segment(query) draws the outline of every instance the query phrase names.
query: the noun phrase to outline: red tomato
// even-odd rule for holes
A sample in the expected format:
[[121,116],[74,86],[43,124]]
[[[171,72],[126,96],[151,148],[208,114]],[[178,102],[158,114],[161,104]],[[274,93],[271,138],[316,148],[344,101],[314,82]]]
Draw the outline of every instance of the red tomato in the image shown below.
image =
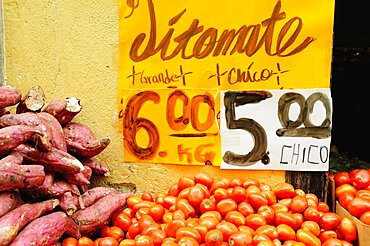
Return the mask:
[[239,186],[235,186],[235,188],[234,186],[230,195],[231,199],[232,199],[238,203],[245,201],[246,201],[247,197],[246,191],[243,187]]
[[198,224],[199,225],[194,225],[193,228],[197,230],[201,236],[201,241],[204,242],[206,233],[209,231],[208,227],[206,225],[202,225]]
[[177,182],[176,184],[171,185],[168,190],[167,193],[168,196],[176,196],[178,195],[180,191],[179,190]]
[[356,197],[351,201],[349,202],[348,207],[348,211],[354,216],[358,218],[360,218],[362,214],[368,211],[370,211],[370,200],[362,198],[363,197]]
[[267,235],[263,234],[257,234],[257,233],[253,236],[253,240],[252,245],[267,246],[273,246],[273,244],[271,240]]
[[225,216],[229,211],[233,211],[237,210],[238,205],[234,200],[230,198],[227,198],[220,201],[216,204],[216,210],[223,216]]
[[66,237],[68,238],[63,239],[62,244],[62,246],[78,246],[78,240],[76,238],[70,237]]
[[320,213],[317,207],[310,206],[304,211],[303,215],[305,220],[308,220],[318,222],[320,217]]
[[260,207],[268,204],[268,201],[266,197],[260,192],[258,193],[252,193],[248,195],[248,199],[247,199],[249,204],[256,210]]
[[253,208],[250,204],[245,201],[240,203],[239,203],[237,207],[237,211],[241,212],[245,217],[249,215],[254,213],[254,209]]
[[223,241],[223,235],[221,231],[217,229],[211,229],[206,233],[205,240],[206,245],[213,246],[221,246]]
[[172,220],[181,219],[187,220],[188,219],[183,211],[179,209],[175,210],[172,214]]
[[141,199],[144,200],[153,202],[154,200],[153,196],[150,192],[146,192],[146,191],[141,194]]
[[271,225],[263,225],[256,229],[255,232],[257,234],[262,234],[266,235],[272,240],[278,238],[278,232],[275,226]]
[[321,228],[325,230],[330,230],[336,228],[339,224],[341,220],[338,214],[331,212],[326,212],[320,217],[319,222],[318,222]]
[[349,202],[353,200],[355,196],[355,194],[353,193],[344,193],[339,197],[341,198],[337,199],[339,201],[340,205],[346,209],[348,209],[348,206]]
[[124,231],[128,231],[128,229],[132,222],[131,218],[125,213],[124,212],[120,212],[115,218],[112,222],[113,226],[117,226],[123,230]]
[[221,214],[217,211],[210,211],[206,212],[200,215],[199,219],[203,219],[209,217],[211,217],[217,219],[218,223],[219,222],[223,219],[222,218]]
[[140,202],[142,201],[141,197],[140,197],[137,195],[133,195],[126,199],[126,203],[127,207],[132,208],[133,210],[134,205],[135,205]]
[[243,182],[243,186],[246,190],[249,186],[253,185],[259,187],[260,185],[260,181],[254,178],[248,178]]
[[225,188],[225,189],[229,188],[230,180],[224,178],[220,180],[218,180],[213,182],[212,186],[209,189],[212,196],[214,192],[217,188]]
[[269,206],[274,209],[275,213],[279,211],[281,211],[288,212],[289,210],[289,208],[285,205],[281,203],[276,203]]
[[113,227],[109,227],[106,232],[106,236],[109,237],[115,238],[118,241],[122,240],[124,237],[124,232],[120,227],[116,226],[111,226]]
[[238,211],[229,211],[225,216],[225,221],[232,223],[238,227],[245,224],[246,220],[245,216],[240,212]]
[[167,236],[165,231],[161,229],[154,229],[150,231],[149,231],[147,235],[152,239],[154,246],[159,246],[161,245],[163,241],[166,237]]
[[182,237],[178,242],[177,245],[180,246],[198,246],[199,244],[194,238],[185,236],[186,237]]
[[139,236],[135,238],[135,246],[154,246],[154,244],[151,238],[147,235],[139,235]]
[[214,197],[216,201],[216,203],[219,202],[219,201],[230,197],[228,190],[225,188],[220,187],[220,188],[215,189],[214,193],[213,194]]
[[153,206],[154,204],[155,203],[151,201],[147,201],[144,200],[137,202],[132,208],[136,213],[139,209],[144,208],[149,208]]
[[187,199],[190,191],[190,188],[193,187],[192,185],[191,187],[187,187],[181,190],[177,196],[178,199],[183,198]]
[[303,243],[308,246],[320,246],[321,244],[321,242],[318,237],[317,237],[312,233],[309,231],[303,229],[299,229],[296,234],[296,240]]
[[294,240],[295,238],[295,230],[291,227],[285,224],[279,224],[276,228],[276,229],[278,233],[278,239],[282,241]]
[[296,230],[299,229],[304,221],[304,218],[302,214],[300,213],[292,213],[292,217],[294,218],[295,222],[295,224],[293,228],[294,229]]
[[78,246],[95,246],[94,242],[91,238],[84,236],[82,236],[82,237],[78,239]]
[[244,182],[245,182],[245,180],[241,178],[235,177],[231,180],[230,185],[230,187],[233,188],[237,186],[242,187]]
[[337,238],[337,234],[336,231],[332,230],[328,230],[326,231],[321,231],[320,236],[319,234],[319,238],[322,243],[332,238]]
[[135,246],[135,240],[133,239],[123,239],[119,244],[119,246]]
[[188,187],[191,187],[195,185],[195,181],[193,177],[183,176],[179,178],[178,183],[177,181],[179,191],[180,191]]
[[285,224],[293,228],[295,228],[296,224],[296,222],[295,218],[294,218],[292,213],[289,212],[279,211],[275,213],[275,223],[276,225]]
[[352,185],[358,190],[365,188],[370,184],[370,174],[368,170],[366,169],[354,169],[356,170],[352,170],[349,174],[351,181]]
[[188,196],[189,203],[194,207],[197,207],[201,203],[204,198],[204,192],[202,188],[199,187],[201,186],[193,186],[192,188],[191,186]]
[[238,231],[229,236],[228,240],[228,244],[234,246],[242,246],[251,245],[253,241],[252,235],[247,231]]
[[311,193],[306,193],[305,196],[307,199],[311,199],[316,203],[320,202],[319,201],[318,198],[315,194]]
[[202,213],[204,213],[208,211],[212,211],[216,209],[216,204],[215,200],[207,198],[205,199],[203,199],[199,206],[199,211]]
[[257,214],[261,214],[265,219],[267,224],[273,224],[273,223],[275,220],[275,210],[269,206],[267,205],[263,205],[257,209]]
[[336,188],[337,187],[341,186],[343,184],[350,184],[351,182],[351,180],[348,172],[347,171],[343,171],[341,172],[340,172],[334,175],[334,180]]
[[292,184],[288,183],[278,183],[280,184],[276,184],[273,188],[273,190],[275,194],[278,199],[289,198],[293,197],[295,193],[295,190]]
[[327,203],[323,202],[318,202],[317,205],[318,211],[321,212],[325,213],[330,211],[330,209]]
[[299,196],[297,195],[305,196],[306,194],[306,192],[302,189],[297,188],[296,187],[294,196]]
[[260,214],[251,214],[246,217],[246,223],[245,225],[252,228],[254,230],[255,230],[259,227],[267,224],[266,221],[266,219]]
[[368,225],[370,225],[370,211],[367,211],[360,216],[360,220],[364,223]]
[[238,232],[238,228],[233,224],[229,222],[225,221],[221,221],[216,225],[216,229],[220,230],[223,236],[224,241],[227,241],[231,235],[237,232]]
[[307,198],[305,196],[301,195],[296,195],[298,196],[293,197],[291,203],[290,209],[292,212],[303,213],[308,206]]
[[155,223],[154,219],[149,215],[144,215],[139,219],[138,220],[138,224],[139,230],[140,232],[146,228],[148,226]]
[[131,208],[127,207],[123,209],[122,212],[123,213],[127,214],[130,218],[134,218],[135,216],[135,211]]
[[117,240],[115,238],[111,237],[102,237],[104,238],[99,238],[96,240],[94,242],[96,246],[118,246],[119,244]]
[[139,234],[140,232],[139,227],[139,223],[137,222],[133,222],[129,227],[127,232],[126,234],[126,238],[128,237],[132,239],[136,237],[135,236]]
[[194,217],[196,212],[194,207],[191,205],[187,199],[182,198],[177,200],[175,204],[177,210],[178,209],[182,210],[185,214],[186,218],[190,217]]
[[342,242],[340,242],[342,241],[336,238],[331,238],[327,240],[322,243],[322,246],[343,246]]
[[179,228],[187,226],[186,225],[186,221],[182,219],[177,219],[179,220],[175,220],[169,223],[166,229],[166,231],[167,237],[171,237],[175,238],[176,236],[176,232]]
[[207,230],[211,230],[215,228],[216,228],[216,226],[219,222],[219,220],[213,217],[206,217],[205,218],[201,218],[199,219],[199,223],[200,225],[204,225],[209,229]]
[[349,218],[345,217],[341,219],[339,226],[340,233],[342,234],[345,240],[351,242],[357,240],[357,228],[355,224]]
[[355,196],[356,197],[360,197],[370,200],[370,191],[368,190],[364,190],[363,189],[356,191]]
[[313,221],[304,221],[301,225],[301,229],[307,230],[314,234],[317,238],[319,236],[321,231],[319,230],[321,229],[318,223],[317,223]]
[[271,190],[261,190],[261,194],[266,197],[269,206],[276,203],[277,201],[277,199],[275,193]]
[[148,215],[149,215],[154,219],[152,220],[158,221],[162,218],[165,212],[165,208],[160,204],[157,204],[153,205],[153,206],[149,208],[149,212]]
[[344,184],[335,188],[335,194],[337,199],[339,199],[340,198],[342,194],[347,193],[353,193],[353,194],[358,190],[355,187],[350,184]]
[[180,241],[181,238],[186,237],[191,237],[195,239],[200,245],[201,241],[201,236],[199,232],[195,229],[193,227],[187,226],[183,226],[185,227],[178,228],[178,229],[175,234],[175,237],[177,241]]
[[207,187],[211,187],[214,181],[214,178],[210,175],[203,173],[198,173],[194,175],[194,179],[195,183],[199,183],[205,185]]

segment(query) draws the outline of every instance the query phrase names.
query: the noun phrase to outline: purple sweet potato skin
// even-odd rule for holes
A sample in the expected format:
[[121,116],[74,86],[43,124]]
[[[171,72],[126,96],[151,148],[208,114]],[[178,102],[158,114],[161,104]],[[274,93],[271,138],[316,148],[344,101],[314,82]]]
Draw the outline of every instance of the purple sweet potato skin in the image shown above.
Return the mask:
[[23,156],[19,153],[16,151],[11,151],[9,154],[1,159],[0,160],[0,165],[21,165],[23,162]]
[[15,189],[36,187],[40,185],[44,182],[45,176],[44,167],[40,165],[0,165],[0,192]]
[[48,126],[50,130],[52,143],[53,147],[54,147],[63,151],[67,152],[67,146],[62,126],[56,118],[52,115],[45,112],[40,112],[36,114],[41,118],[41,119],[44,123],[44,124]]
[[97,139],[91,129],[87,126],[81,123],[71,122],[63,127],[65,138],[67,145],[68,151],[82,157],[91,157],[95,156],[99,154],[109,145],[111,140],[110,137],[104,137],[100,139]]
[[97,186],[99,187],[94,187],[89,189],[85,192],[79,197],[80,202],[80,207],[83,209],[90,206],[96,202],[96,201],[105,196],[111,193],[118,193],[118,191],[116,189],[108,187],[101,187]]
[[[52,115],[58,120],[61,125],[64,125],[68,123],[81,111],[81,107],[79,99],[75,98],[66,98],[64,99],[55,99],[50,102],[49,103],[43,110],[43,111]],[[73,105],[73,110],[69,108],[70,104],[72,104],[73,100],[75,100],[75,105]]]
[[95,203],[90,206],[80,210],[74,213],[71,217],[76,223],[79,227],[81,235],[90,236],[105,225],[108,224],[114,212],[125,205],[126,199],[132,195],[132,193],[110,193],[96,201]]
[[54,148],[47,152],[41,151],[35,148],[30,145],[24,144],[20,144],[16,149],[25,159],[34,162],[38,162],[39,164],[44,166],[46,171],[50,171],[64,173],[77,173],[84,170],[83,164],[76,158],[70,154],[64,151]]
[[7,114],[0,117],[0,126],[5,127],[17,125],[24,125],[31,126],[35,127],[38,131],[42,133],[42,135],[38,135],[34,140],[36,144],[37,147],[44,151],[47,151],[51,149],[52,145],[52,136],[50,128],[46,125],[44,123],[37,115],[35,112],[24,112],[26,113],[14,114]]
[[61,211],[57,211],[40,217],[34,220],[27,225],[15,238],[10,245],[13,246],[50,245],[55,245],[59,240],[65,233],[69,235],[74,237],[79,238],[80,236],[77,225],[69,218],[67,214]]
[[10,211],[11,211],[19,206],[23,203],[20,193],[16,190],[10,190],[8,191],[0,192],[0,218],[4,215]]
[[9,245],[16,236],[19,231],[23,228],[29,223],[35,219],[48,212],[52,211],[60,202],[56,199],[47,200],[37,203],[27,203],[23,204],[11,211],[6,214],[0,218],[0,245]]
[[4,86],[0,86],[0,109],[15,105],[21,101],[22,95],[20,91],[16,88],[11,86],[2,85]]
[[93,173],[98,175],[109,176],[110,172],[109,168],[105,166],[100,162],[92,159],[93,158],[82,158],[81,160],[82,164],[86,167],[86,166],[91,168]]
[[25,142],[30,139],[37,134],[41,134],[41,132],[36,129],[36,128],[32,126],[22,125],[15,125],[13,126],[9,126],[1,128],[0,129],[0,155],[4,154],[10,151],[19,145]]

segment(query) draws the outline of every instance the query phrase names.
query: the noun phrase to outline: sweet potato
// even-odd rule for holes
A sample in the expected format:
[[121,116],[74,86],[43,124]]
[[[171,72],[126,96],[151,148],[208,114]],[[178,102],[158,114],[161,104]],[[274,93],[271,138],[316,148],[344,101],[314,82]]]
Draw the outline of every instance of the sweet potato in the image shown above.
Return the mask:
[[96,202],[96,201],[105,196],[111,193],[118,193],[118,191],[116,189],[108,187],[102,187],[98,186],[89,189],[80,196],[79,195],[79,200],[80,208],[83,209],[90,206]]
[[6,156],[1,159],[0,160],[0,165],[21,165],[23,162],[23,156],[19,153],[18,152],[13,150]]
[[23,204],[11,211],[6,214],[0,218],[0,245],[9,245],[16,236],[19,231],[23,228],[29,223],[44,214],[53,210],[60,202],[56,199],[47,200],[37,203],[27,203]]
[[45,103],[45,95],[43,89],[39,86],[35,86],[31,87],[27,94],[22,97],[16,108],[16,113],[18,114],[26,112],[40,112]]
[[110,137],[106,137],[99,139],[97,139],[91,129],[87,125],[80,123],[70,122],[63,127],[65,137],[67,144],[68,151],[82,157],[92,157],[100,153],[109,145],[110,141]]
[[0,165],[0,192],[14,189],[25,188],[35,187],[42,184],[45,178],[44,167],[40,165]]
[[0,218],[4,215],[10,211],[11,211],[22,204],[23,202],[20,193],[16,190],[10,190],[8,191],[0,192]]
[[93,174],[108,176],[109,176],[110,172],[109,168],[100,162],[95,160],[91,158],[81,158],[80,160],[85,167],[88,167],[92,169]]
[[61,211],[57,211],[40,217],[35,219],[22,229],[12,242],[11,246],[52,245],[56,244],[59,240],[64,234],[77,238],[81,237],[80,236],[77,225],[69,218],[67,214]]
[[67,147],[63,129],[61,124],[59,122],[53,115],[43,112],[36,113],[47,126],[48,126],[50,130],[52,146],[63,151],[67,152]]
[[32,126],[36,128],[36,130],[40,131],[42,134],[36,137],[34,140],[37,148],[39,148],[44,151],[49,151],[52,147],[52,138],[51,131],[37,115],[36,113],[30,112],[25,112],[27,113],[13,114],[7,114],[0,117],[0,126],[5,127],[19,125],[23,125]]
[[10,111],[9,110],[5,108],[1,108],[0,111],[0,117],[6,114],[10,114]]
[[50,102],[49,103],[42,111],[48,113],[52,115],[58,120],[61,125],[64,125],[68,123],[80,112],[82,108],[80,104],[80,100],[75,97],[68,97],[70,98],[60,99],[55,99]]
[[85,209],[81,209],[75,212],[71,217],[79,227],[81,235],[85,235],[89,236],[95,233],[105,225],[108,224],[111,218],[115,211],[123,207],[126,203],[126,199],[132,195],[132,193],[110,193],[98,200],[93,204]]
[[79,186],[88,185],[86,186],[90,185],[90,181],[89,181],[92,175],[92,171],[90,167],[85,166],[85,169],[79,173],[71,174],[66,173],[63,175],[64,177],[69,183],[74,184]]
[[46,171],[50,171],[64,173],[77,173],[83,171],[84,167],[82,163],[76,158],[70,154],[59,149],[53,148],[49,151],[45,152],[39,150],[27,144],[22,144],[15,148],[25,159],[32,162],[36,162],[44,166]]
[[73,194],[72,192],[68,191],[63,194],[63,195],[59,197],[60,202],[60,206],[63,211],[66,212],[69,216],[76,212],[80,208],[79,201],[79,195]]
[[20,91],[16,88],[11,86],[3,85],[1,86],[0,87],[0,109],[6,108],[6,107],[15,105],[21,101],[22,95]]
[[36,128],[32,126],[20,125],[13,125],[15,126],[10,126],[2,128],[0,128],[0,155],[2,155],[10,151],[19,145],[27,141],[37,134],[41,136],[41,132],[36,129]]

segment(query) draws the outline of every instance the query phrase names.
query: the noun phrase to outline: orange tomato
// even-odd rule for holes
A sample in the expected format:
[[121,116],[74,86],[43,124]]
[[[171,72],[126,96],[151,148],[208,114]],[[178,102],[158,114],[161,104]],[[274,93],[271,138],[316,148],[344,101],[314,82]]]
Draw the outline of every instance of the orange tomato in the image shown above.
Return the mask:
[[76,238],[70,237],[68,237],[62,240],[62,246],[78,246],[78,240]]
[[124,231],[128,231],[128,229],[132,222],[131,218],[124,212],[120,212],[114,219],[112,222],[112,223],[114,226],[118,226],[120,228]]
[[78,246],[95,246],[94,242],[91,238],[84,236],[78,239]]

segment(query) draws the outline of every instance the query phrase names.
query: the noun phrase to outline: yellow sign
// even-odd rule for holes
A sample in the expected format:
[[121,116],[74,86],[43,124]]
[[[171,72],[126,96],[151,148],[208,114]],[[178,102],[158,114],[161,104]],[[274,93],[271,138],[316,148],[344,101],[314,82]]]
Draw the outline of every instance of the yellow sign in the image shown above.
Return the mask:
[[323,1],[313,0],[302,3],[290,0],[269,0],[223,1],[219,0],[207,1],[154,0],[140,1],[121,0],[120,5],[118,106],[120,113],[120,128],[123,132],[124,142],[124,160],[130,162],[147,162],[177,164],[207,164],[220,165],[221,159],[220,135],[218,122],[219,110],[220,90],[258,90],[330,88],[330,80],[334,10],[334,0]]

